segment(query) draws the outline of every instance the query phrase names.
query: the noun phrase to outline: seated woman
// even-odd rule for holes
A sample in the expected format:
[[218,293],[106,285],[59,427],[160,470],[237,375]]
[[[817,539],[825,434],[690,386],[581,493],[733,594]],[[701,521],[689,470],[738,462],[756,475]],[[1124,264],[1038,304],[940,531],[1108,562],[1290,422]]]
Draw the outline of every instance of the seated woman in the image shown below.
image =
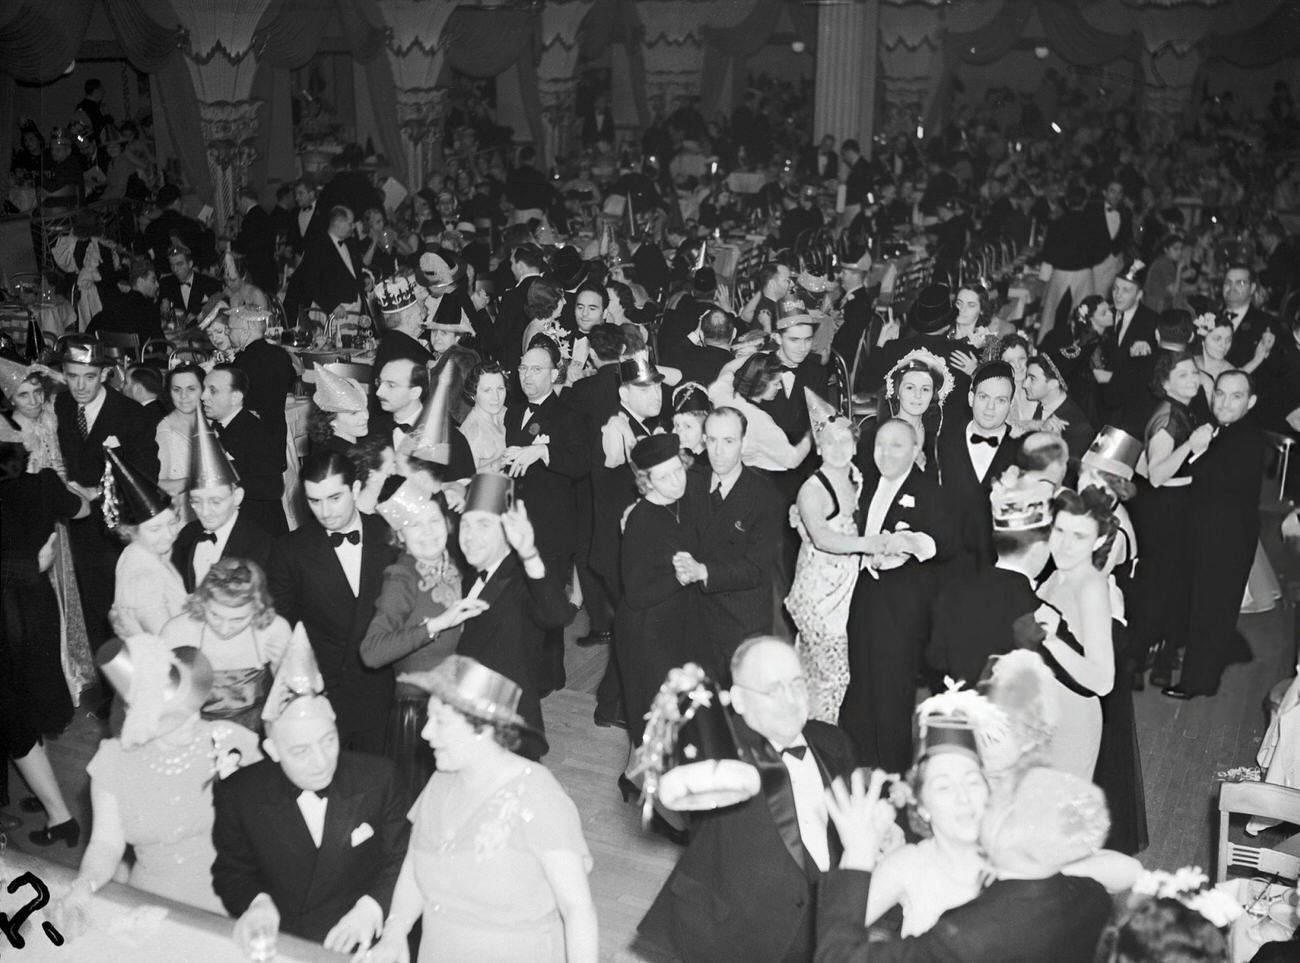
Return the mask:
[[398,878],[382,937],[368,955],[370,963],[390,963],[407,959],[407,934],[417,918],[423,921],[419,961],[470,960],[494,963],[523,960],[557,963],[594,963],[598,955],[598,923],[587,877],[592,865],[576,807],[548,770],[515,754],[523,739],[541,739],[518,715],[519,685],[468,657],[452,655],[432,671],[402,678],[429,692],[428,723],[421,734],[435,752],[438,768],[408,815],[413,824],[409,851]]
[[105,472],[104,515],[106,525],[128,543],[116,563],[114,597],[110,618],[116,633],[124,637],[144,633],[159,634],[168,621],[183,610],[187,595],[181,576],[171,560],[171,550],[181,526],[170,497],[148,478],[123,461],[111,447],[105,452],[112,471]]
[[506,401],[506,374],[497,361],[480,362],[470,372],[465,383],[464,396],[473,405],[458,428],[468,441],[474,457],[476,472],[500,472],[505,445],[504,417]]
[[229,308],[246,307],[269,309],[271,305],[269,294],[256,286],[249,277],[244,256],[228,250],[223,259],[223,280],[224,290],[218,297],[224,299]]
[[156,433],[160,464],[159,486],[170,495],[183,521],[189,510],[186,495],[190,486],[191,450],[192,439],[195,429],[195,413],[199,409],[205,373],[197,364],[184,364],[168,370],[165,381],[166,394],[173,409],[157,424]]
[[313,406],[308,416],[307,432],[309,441],[309,453],[324,449],[336,451],[346,457],[354,445],[367,435],[369,426],[369,410],[367,393],[358,381],[335,374],[316,362],[315,367],[316,387],[312,398]]
[[227,312],[219,307],[210,316],[206,315],[207,321],[200,321],[200,328],[204,330],[212,348],[212,352],[207,362],[202,365],[209,370],[214,364],[231,362],[234,358],[235,352],[231,339]]
[[210,689],[211,669],[205,657],[193,649],[170,650],[156,635],[134,635],[123,641],[112,639],[98,653],[99,666],[118,693],[114,719],[120,735],[103,740],[88,766],[93,822],[92,835],[75,878],[60,908],[78,908],[83,916],[89,911],[92,894],[115,877],[128,844],[136,857],[126,881],[130,886],[219,914],[225,913],[213,890],[210,869],[216,856],[212,841],[214,781],[261,759],[256,737],[238,725],[201,720],[200,711]]
[[802,463],[811,449],[811,440],[807,435],[793,445],[771,416],[759,405],[776,397],[782,389],[781,375],[784,367],[774,354],[763,352],[754,354],[743,361],[732,361],[723,367],[718,378],[708,389],[709,398],[714,407],[731,406],[742,412],[747,422],[742,448],[742,464],[772,472],[792,471]]
[[168,622],[160,635],[171,648],[192,647],[204,653],[213,670],[212,690],[201,711],[203,719],[234,722],[255,733],[261,731],[261,713],[272,679],[293,633],[288,622],[276,614],[262,569],[254,562],[235,558],[223,558],[214,563],[185,604],[185,611]]
[[[376,509],[392,529],[404,552],[385,570],[383,586],[360,651],[362,662],[372,669],[394,664],[400,673],[429,672],[457,650],[462,623],[486,610],[487,603],[477,598],[462,598],[461,574],[451,546],[458,545],[454,530],[457,519],[440,494],[431,496],[408,480]],[[399,680],[385,739],[385,755],[394,761],[412,793],[419,793],[434,770],[432,755],[419,737],[427,722],[425,693],[417,686]]]

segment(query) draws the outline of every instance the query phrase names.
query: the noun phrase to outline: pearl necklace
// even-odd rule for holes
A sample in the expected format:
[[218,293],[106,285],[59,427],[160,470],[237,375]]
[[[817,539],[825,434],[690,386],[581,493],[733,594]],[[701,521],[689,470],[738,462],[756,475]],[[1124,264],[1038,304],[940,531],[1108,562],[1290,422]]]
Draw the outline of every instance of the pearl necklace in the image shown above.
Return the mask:
[[175,776],[185,772],[191,768],[195,760],[204,756],[203,740],[196,734],[189,744],[173,755],[165,755],[161,746],[165,744],[158,740],[149,746],[149,753],[146,757],[146,762],[150,770],[166,776]]

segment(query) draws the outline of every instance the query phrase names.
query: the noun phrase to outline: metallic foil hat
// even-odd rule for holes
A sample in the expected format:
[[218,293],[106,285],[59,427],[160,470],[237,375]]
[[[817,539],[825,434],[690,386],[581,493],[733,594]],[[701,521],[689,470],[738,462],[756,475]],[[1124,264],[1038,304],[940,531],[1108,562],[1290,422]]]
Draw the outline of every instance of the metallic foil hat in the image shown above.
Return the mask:
[[396,313],[416,303],[420,296],[417,285],[413,279],[405,274],[380,281],[375,287],[373,296],[381,311],[386,314]]
[[111,366],[112,360],[103,352],[103,345],[97,339],[85,335],[75,334],[63,336],[58,345],[58,362],[65,364],[70,363],[84,364],[102,367]]
[[215,487],[239,485],[240,479],[227,454],[217,438],[203,412],[200,408],[195,413],[195,426],[191,451],[190,477],[192,489],[203,489]]
[[472,511],[481,511],[499,515],[505,513],[514,503],[513,480],[507,476],[493,473],[479,473],[472,478],[467,491],[462,516]]
[[414,429],[402,443],[404,452],[422,460],[444,465],[450,464],[451,417],[451,386],[454,375],[452,365],[444,364],[439,370],[437,378]]
[[324,412],[354,412],[366,409],[368,404],[366,389],[355,379],[343,377],[332,372],[318,362],[314,366],[316,385],[312,401]]
[[106,486],[104,511],[106,520],[112,517],[110,528],[121,524],[138,525],[155,517],[172,507],[172,499],[157,486],[153,479],[123,460],[114,448],[105,448],[106,464],[105,479],[110,483]]
[[378,505],[376,511],[395,531],[421,520],[435,506],[429,496],[421,487],[411,480],[406,480],[389,498]]
[[1044,527],[1050,524],[1052,519],[1052,500],[1056,490],[1053,483],[1046,478],[1018,476],[1008,482],[994,481],[990,498],[992,512],[993,530],[1007,532],[1026,531]]
[[7,358],[0,357],[0,393],[6,398],[11,400],[20,386],[27,378],[30,370],[27,366],[13,361]]
[[814,434],[819,434],[838,413],[833,406],[810,389],[805,386],[804,391],[806,405],[809,413],[811,427]]
[[647,353],[638,353],[630,356],[621,362],[619,367],[620,383],[624,385],[650,386],[658,384],[664,381],[664,376],[650,360]]
[[302,623],[297,623],[276,674],[262,711],[262,720],[268,723],[284,718],[336,718],[331,704],[324,694],[324,682],[314,653]]
[[850,260],[842,256],[837,257],[836,264],[839,269],[844,270],[853,270],[864,274],[869,271],[873,262],[870,252],[864,252],[860,257],[855,260]]
[[1080,460],[1082,466],[1108,472],[1128,480],[1132,480],[1139,460],[1143,452],[1142,442],[1130,434],[1116,427],[1107,425],[1102,428]]
[[817,326],[819,322],[813,318],[802,301],[793,297],[786,297],[777,306],[777,316],[775,320],[775,327],[777,331],[782,331],[797,325]]
[[400,675],[399,680],[429,692],[432,696],[472,718],[515,727],[524,741],[540,756],[548,751],[546,739],[542,733],[528,725],[518,711],[522,690],[513,680],[470,657],[453,654],[432,670]]

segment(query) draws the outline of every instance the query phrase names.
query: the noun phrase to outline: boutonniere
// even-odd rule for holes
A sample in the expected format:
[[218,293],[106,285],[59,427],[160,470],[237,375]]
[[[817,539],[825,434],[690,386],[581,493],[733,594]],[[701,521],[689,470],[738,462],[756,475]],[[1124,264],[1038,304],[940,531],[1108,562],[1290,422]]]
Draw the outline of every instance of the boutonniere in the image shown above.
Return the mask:
[[531,422],[526,429],[531,436],[535,437],[540,433],[540,426],[535,422]]
[[905,521],[900,520],[894,527],[894,531],[901,531],[910,530],[910,525]]
[[899,497],[898,503],[901,508],[915,508],[916,505],[914,496],[910,494],[904,494]]
[[745,528],[739,519],[734,522],[734,528],[742,534],[746,532]]

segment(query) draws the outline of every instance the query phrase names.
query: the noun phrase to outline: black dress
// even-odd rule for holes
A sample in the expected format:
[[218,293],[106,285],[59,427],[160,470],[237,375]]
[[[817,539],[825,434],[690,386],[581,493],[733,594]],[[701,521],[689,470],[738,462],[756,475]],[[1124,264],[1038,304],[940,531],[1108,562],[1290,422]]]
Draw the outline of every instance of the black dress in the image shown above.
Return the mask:
[[72,719],[73,706],[62,668],[60,648],[60,613],[57,597],[47,573],[38,571],[37,555],[54,530],[55,520],[74,516],[81,504],[52,469],[45,469],[37,474],[25,474],[0,483],[0,554],[3,558],[3,635],[0,639],[0,753],[22,759],[43,737],[61,732]]
[[666,507],[641,499],[635,503],[627,517],[622,541],[621,560],[624,592],[616,614],[613,642],[624,695],[630,738],[635,746],[640,743],[644,727],[644,718],[669,671],[691,660],[709,668],[701,621],[699,591],[695,584],[683,586],[677,581],[672,561],[674,553],[685,551],[699,557],[685,499]]

